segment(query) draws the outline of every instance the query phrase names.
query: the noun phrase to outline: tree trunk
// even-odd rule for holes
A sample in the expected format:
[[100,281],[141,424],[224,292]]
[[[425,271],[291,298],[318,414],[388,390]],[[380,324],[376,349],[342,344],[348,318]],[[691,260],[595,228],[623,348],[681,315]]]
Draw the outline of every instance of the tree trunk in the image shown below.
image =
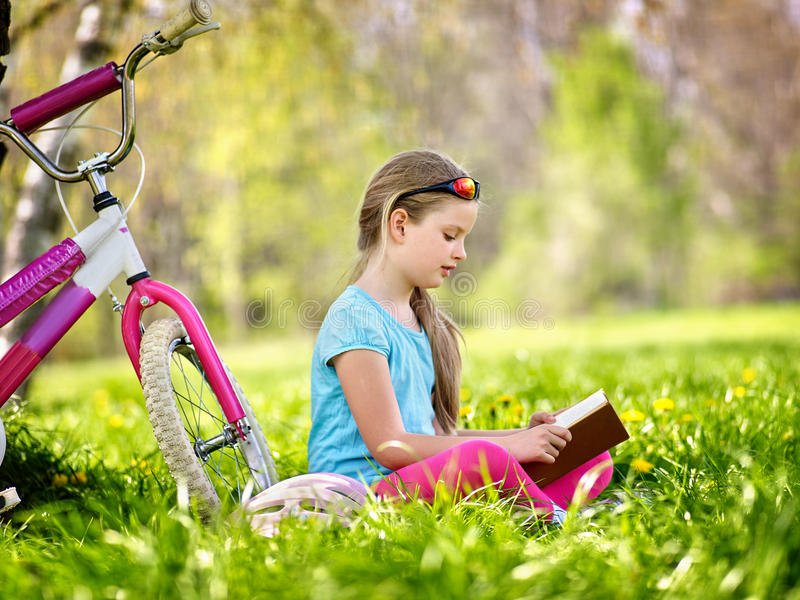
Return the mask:
[[[10,11],[11,9],[9,0],[0,0],[0,56],[4,56],[8,54],[10,50],[9,32],[10,24]],[[0,61],[0,82],[2,82],[6,68],[4,64]]]
[[[10,0],[0,0],[0,57],[7,55],[10,50],[10,43],[8,34],[10,25]],[[0,169],[1,169],[7,150],[6,146],[0,141]],[[5,115],[3,96],[5,90],[0,87],[0,115]],[[0,61],[0,85],[5,75],[6,67],[2,61]],[[2,262],[3,256],[2,248],[0,248],[0,262]],[[2,208],[0,205],[0,223],[2,223]]]
[[[53,181],[31,161],[26,171],[22,189],[5,243],[3,258],[3,281],[13,275],[58,241],[55,237],[62,223],[62,216],[56,198]],[[96,66],[98,55],[104,58],[108,48],[100,42],[103,15],[102,4],[99,0],[90,0],[83,5],[75,37],[75,44],[64,60],[60,76],[61,82],[67,82]],[[37,304],[0,330],[0,355],[4,353],[33,321],[42,308]],[[63,131],[48,131],[38,135],[36,139],[38,147],[51,158],[55,157]],[[70,135],[62,151],[61,163],[70,167],[76,164],[76,136]],[[68,115],[50,123],[51,126],[66,125],[70,119]],[[21,396],[22,387],[18,392]]]

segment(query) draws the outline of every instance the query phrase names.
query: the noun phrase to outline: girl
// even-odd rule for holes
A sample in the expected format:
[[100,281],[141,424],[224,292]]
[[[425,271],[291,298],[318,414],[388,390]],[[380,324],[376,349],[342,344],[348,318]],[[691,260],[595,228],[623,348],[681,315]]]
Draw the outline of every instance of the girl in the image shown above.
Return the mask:
[[458,495],[491,482],[505,493],[514,493],[546,515],[560,519],[573,496],[582,475],[599,463],[588,497],[593,498],[605,488],[612,474],[610,458],[607,452],[540,490],[520,465],[532,461],[553,463],[572,436],[567,429],[553,425],[554,417],[544,412],[534,412],[527,429],[496,431],[457,430],[461,367],[459,348],[460,331],[450,318],[437,308],[425,289],[438,287],[466,257],[465,240],[477,219],[479,184],[449,158],[431,151],[408,151],[394,156],[375,173],[366,189],[360,211],[358,247],[361,255],[346,289],[330,307],[319,333],[312,359],[311,383],[312,425],[308,445],[310,471],[338,473],[369,482],[380,497],[415,495],[431,501],[438,480]]

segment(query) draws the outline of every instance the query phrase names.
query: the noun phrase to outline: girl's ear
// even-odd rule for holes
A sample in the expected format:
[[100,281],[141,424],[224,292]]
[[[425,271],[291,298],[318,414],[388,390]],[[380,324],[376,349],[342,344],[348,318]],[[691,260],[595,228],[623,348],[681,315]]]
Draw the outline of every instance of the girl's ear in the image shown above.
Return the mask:
[[403,208],[397,208],[390,215],[388,223],[389,225],[389,235],[396,243],[403,243],[405,239],[405,227],[409,221],[408,213]]

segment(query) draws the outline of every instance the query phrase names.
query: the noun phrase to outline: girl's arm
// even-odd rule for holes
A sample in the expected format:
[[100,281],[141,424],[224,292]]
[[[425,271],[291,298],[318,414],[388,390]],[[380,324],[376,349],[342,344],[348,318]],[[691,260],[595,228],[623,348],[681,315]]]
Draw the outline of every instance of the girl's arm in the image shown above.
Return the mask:
[[[454,434],[464,437],[473,437],[477,436],[488,437],[494,437],[511,435],[525,430],[519,429],[493,430],[457,430]],[[563,408],[551,414],[544,411],[536,411],[531,417],[527,429],[528,429],[544,424],[551,424],[555,422],[555,416],[567,409]],[[445,435],[443,429],[436,418],[434,418],[434,427],[438,435]]]
[[456,430],[455,435],[459,437],[474,437],[478,436],[483,437],[501,437],[515,434],[526,430],[524,429],[489,430],[471,430]]
[[[373,457],[384,467],[395,470],[429,457],[462,443],[467,437],[416,434],[406,432],[393,389],[387,360],[385,356],[372,350],[359,349],[345,352],[335,357],[332,361],[348,404],[364,442]],[[506,435],[492,436],[471,435],[472,438],[486,439],[504,447],[520,462],[538,462],[553,463],[559,452],[572,437],[568,430],[552,425],[547,424],[521,430]]]

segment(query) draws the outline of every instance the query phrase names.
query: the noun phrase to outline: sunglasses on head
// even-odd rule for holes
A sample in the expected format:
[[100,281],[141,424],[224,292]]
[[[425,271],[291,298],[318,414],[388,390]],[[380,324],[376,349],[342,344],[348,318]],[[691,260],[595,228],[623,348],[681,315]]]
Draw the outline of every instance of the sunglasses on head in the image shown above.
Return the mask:
[[471,200],[478,199],[480,186],[479,182],[470,177],[460,177],[451,180],[430,186],[417,189],[404,193],[398,196],[397,200],[410,196],[426,192],[442,191],[461,198]]

